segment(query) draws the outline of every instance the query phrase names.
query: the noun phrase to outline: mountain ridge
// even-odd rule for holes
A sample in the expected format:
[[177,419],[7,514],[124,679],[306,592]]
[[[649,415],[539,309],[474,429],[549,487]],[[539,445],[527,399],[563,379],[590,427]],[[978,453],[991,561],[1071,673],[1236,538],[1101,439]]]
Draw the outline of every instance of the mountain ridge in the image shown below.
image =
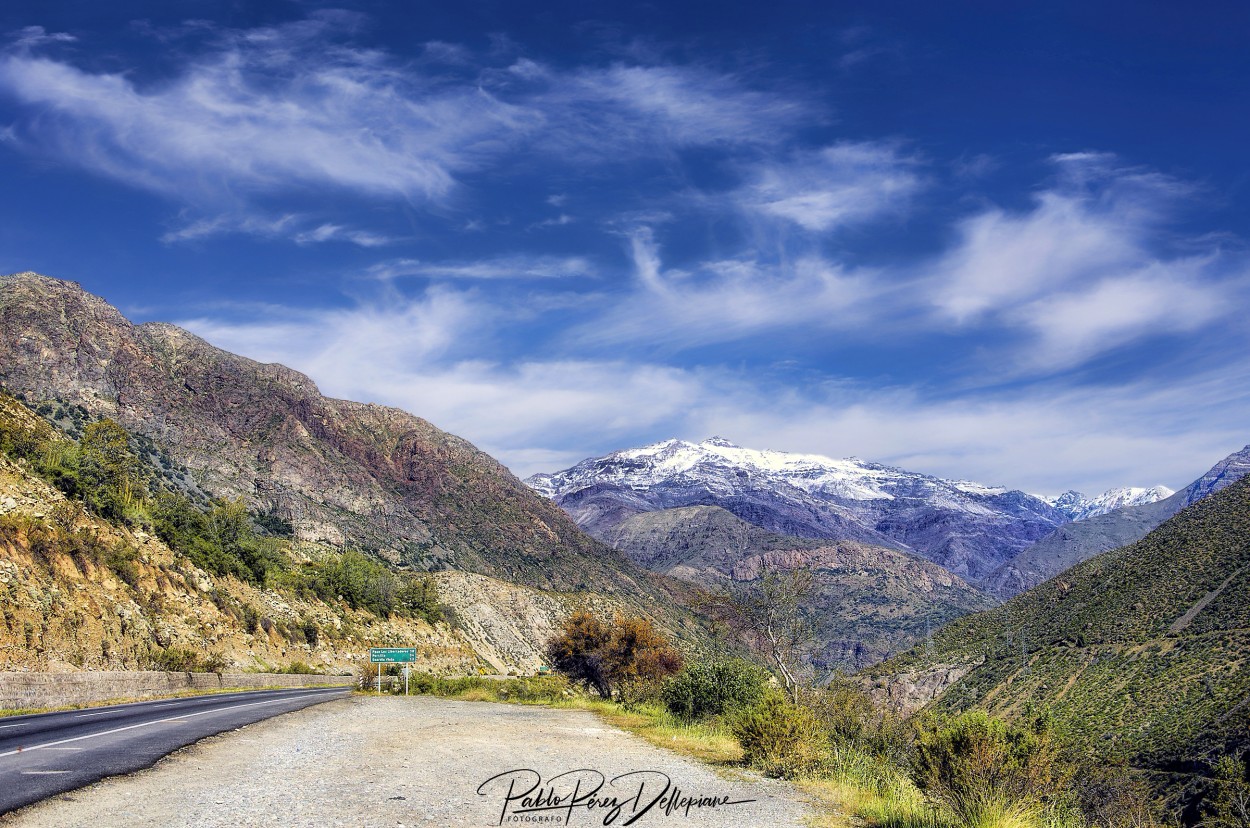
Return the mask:
[[838,460],[816,455],[745,449],[719,437],[698,443],[670,440],[589,459],[558,473],[533,475],[525,482],[563,507],[584,530],[597,537],[635,513],[692,505],[719,505],[749,522],[773,532],[800,537],[854,540],[894,549],[912,551],[972,581],[1069,520],[1065,514],[1039,498],[1021,491],[961,480],[949,480],[855,459]]
[[582,533],[560,508],[538,496],[493,458],[420,418],[397,409],[323,397],[311,379],[285,366],[259,363],[222,350],[167,322],[133,325],[113,306],[75,284],[28,272],[0,278],[0,385],[33,401],[46,400],[81,406],[95,416],[115,419],[130,432],[154,440],[219,496],[241,498],[257,512],[275,511],[292,524],[298,539],[363,549],[401,568],[467,571],[542,590],[606,595],[632,611],[662,614],[664,627],[700,636],[695,620],[676,606],[688,587],[641,569],[614,550]]
[[1185,508],[1219,491],[1250,472],[1250,445],[1224,458],[1187,487],[1161,500],[1125,506],[1062,526],[1001,565],[984,579],[981,586],[1002,601],[1023,592],[1100,553],[1138,541],[1156,527]]

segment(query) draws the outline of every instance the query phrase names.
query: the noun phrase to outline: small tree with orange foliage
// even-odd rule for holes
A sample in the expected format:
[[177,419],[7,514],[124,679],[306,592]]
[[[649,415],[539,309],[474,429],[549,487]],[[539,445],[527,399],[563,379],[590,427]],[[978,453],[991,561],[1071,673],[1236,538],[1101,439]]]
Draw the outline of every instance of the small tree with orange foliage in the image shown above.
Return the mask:
[[682,665],[681,655],[649,620],[636,617],[625,618],[606,623],[584,608],[576,612],[567,619],[561,632],[548,641],[546,651],[553,667],[575,681],[594,688],[605,700],[612,698],[614,688],[629,684],[655,682],[680,670]]

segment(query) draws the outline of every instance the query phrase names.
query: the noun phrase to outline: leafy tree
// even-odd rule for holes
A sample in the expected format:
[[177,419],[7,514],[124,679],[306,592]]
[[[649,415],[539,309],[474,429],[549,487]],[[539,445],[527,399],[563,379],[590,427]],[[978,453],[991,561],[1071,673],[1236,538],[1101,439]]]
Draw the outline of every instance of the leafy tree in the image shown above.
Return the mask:
[[1246,760],[1227,755],[1220,758],[1215,765],[1215,777],[1214,794],[1209,805],[1209,817],[1202,822],[1204,828],[1250,828],[1250,754]]
[[587,610],[578,610],[566,620],[563,630],[547,642],[547,655],[554,668],[588,687],[592,687],[604,698],[612,698],[614,688],[624,684],[655,682],[682,669],[681,655],[662,634],[648,620],[634,617],[620,619],[611,624],[606,623]]

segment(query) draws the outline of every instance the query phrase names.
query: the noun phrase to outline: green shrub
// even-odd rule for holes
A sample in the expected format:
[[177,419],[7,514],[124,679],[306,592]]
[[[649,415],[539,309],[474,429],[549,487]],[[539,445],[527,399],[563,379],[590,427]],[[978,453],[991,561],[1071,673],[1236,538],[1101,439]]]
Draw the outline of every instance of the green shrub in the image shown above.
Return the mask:
[[666,681],[661,690],[661,699],[672,714],[690,720],[719,715],[755,705],[761,700],[768,687],[768,673],[759,667],[741,658],[690,662],[683,670]]
[[1044,716],[1009,725],[980,711],[973,711],[939,722],[921,731],[916,743],[912,769],[913,782],[934,802],[946,806],[964,826],[998,826],[1032,822],[1040,817],[1041,807],[1048,797],[1063,788],[1068,776],[1057,757],[1057,745],[1053,739],[1049,720]]
[[731,731],[743,748],[744,760],[770,776],[792,778],[813,774],[828,760],[827,739],[810,710],[794,704],[779,692],[771,689],[754,705],[739,712],[731,723]]
[[224,665],[224,660],[220,654],[213,653],[205,657],[194,649],[174,646],[150,650],[147,659],[149,669],[168,672],[220,672]]
[[1220,758],[1215,765],[1214,789],[1208,803],[1208,817],[1202,823],[1205,828],[1247,828],[1250,824],[1250,753],[1243,759],[1227,755]]
[[277,671],[283,674],[306,675],[316,675],[322,672],[302,661],[296,660]]
[[118,578],[132,588],[137,588],[140,575],[136,561],[137,557],[137,550],[123,543],[119,542],[104,554],[103,564],[116,574]]

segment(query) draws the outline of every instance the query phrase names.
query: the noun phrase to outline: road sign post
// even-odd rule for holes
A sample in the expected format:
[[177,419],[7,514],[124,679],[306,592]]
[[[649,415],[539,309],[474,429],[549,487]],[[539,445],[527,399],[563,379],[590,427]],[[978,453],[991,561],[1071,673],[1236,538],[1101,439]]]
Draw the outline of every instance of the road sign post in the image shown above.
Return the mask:
[[[378,664],[377,692],[381,692],[382,680],[382,664],[410,664],[416,661],[416,648],[370,648],[370,662]],[[405,696],[409,691],[409,669],[406,665],[404,669],[405,685]]]

